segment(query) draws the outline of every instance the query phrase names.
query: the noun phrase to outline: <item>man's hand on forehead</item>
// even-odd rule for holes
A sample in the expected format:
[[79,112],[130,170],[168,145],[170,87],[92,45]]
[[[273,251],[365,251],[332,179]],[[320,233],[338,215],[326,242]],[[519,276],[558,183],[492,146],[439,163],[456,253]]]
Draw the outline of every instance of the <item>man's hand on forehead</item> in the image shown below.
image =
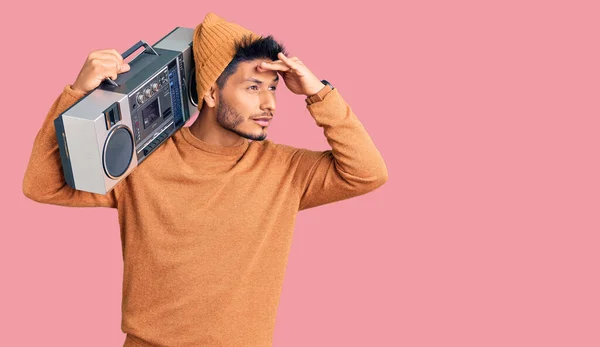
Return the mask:
[[277,71],[283,78],[285,83],[289,90],[295,94],[308,96],[316,94],[325,86],[302,62],[299,58],[295,57],[288,58],[281,51],[278,55],[278,60],[271,62],[261,62],[257,67],[257,71]]

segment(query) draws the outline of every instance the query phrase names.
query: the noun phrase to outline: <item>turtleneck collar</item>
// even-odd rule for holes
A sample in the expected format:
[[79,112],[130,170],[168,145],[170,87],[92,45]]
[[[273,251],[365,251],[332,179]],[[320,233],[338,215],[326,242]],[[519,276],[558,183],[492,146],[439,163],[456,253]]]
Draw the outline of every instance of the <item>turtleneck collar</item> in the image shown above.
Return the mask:
[[190,144],[195,147],[201,150],[211,153],[219,155],[228,156],[239,156],[243,154],[247,149],[249,145],[249,140],[244,138],[242,143],[239,145],[227,147],[223,146],[210,144],[203,141],[199,139],[193,135],[188,127],[182,127],[180,130],[184,139]]

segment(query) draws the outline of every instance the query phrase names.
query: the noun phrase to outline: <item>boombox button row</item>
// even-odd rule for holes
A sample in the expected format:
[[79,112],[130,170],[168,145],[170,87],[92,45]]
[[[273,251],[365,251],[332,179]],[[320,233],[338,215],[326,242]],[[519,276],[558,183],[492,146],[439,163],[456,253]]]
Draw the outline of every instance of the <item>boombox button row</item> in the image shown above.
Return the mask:
[[167,134],[165,133],[160,134],[162,135],[157,136],[157,138],[150,143],[144,150],[144,155],[146,155],[152,150],[158,146],[167,136]]
[[157,140],[161,141],[165,139],[167,136],[168,135],[164,132],[158,136],[157,139]]

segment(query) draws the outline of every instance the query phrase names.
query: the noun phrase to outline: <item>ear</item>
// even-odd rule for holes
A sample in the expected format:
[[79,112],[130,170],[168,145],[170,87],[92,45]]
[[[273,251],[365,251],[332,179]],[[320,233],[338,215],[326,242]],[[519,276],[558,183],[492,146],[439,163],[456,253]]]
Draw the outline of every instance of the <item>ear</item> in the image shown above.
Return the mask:
[[218,101],[217,99],[218,91],[218,87],[216,83],[214,83],[211,87],[204,95],[203,99],[205,104],[209,107],[215,107]]

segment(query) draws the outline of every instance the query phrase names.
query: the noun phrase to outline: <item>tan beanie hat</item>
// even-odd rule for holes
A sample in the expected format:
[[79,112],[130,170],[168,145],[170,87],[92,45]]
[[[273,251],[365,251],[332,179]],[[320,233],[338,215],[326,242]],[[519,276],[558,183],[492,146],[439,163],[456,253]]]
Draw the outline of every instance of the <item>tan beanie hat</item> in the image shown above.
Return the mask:
[[193,40],[193,51],[195,63],[196,85],[198,97],[198,110],[202,109],[204,94],[208,91],[235,56],[235,43],[243,38],[244,36],[249,35],[253,41],[261,37],[237,24],[228,22],[214,13],[208,13],[205,17],[203,22],[195,28]]

